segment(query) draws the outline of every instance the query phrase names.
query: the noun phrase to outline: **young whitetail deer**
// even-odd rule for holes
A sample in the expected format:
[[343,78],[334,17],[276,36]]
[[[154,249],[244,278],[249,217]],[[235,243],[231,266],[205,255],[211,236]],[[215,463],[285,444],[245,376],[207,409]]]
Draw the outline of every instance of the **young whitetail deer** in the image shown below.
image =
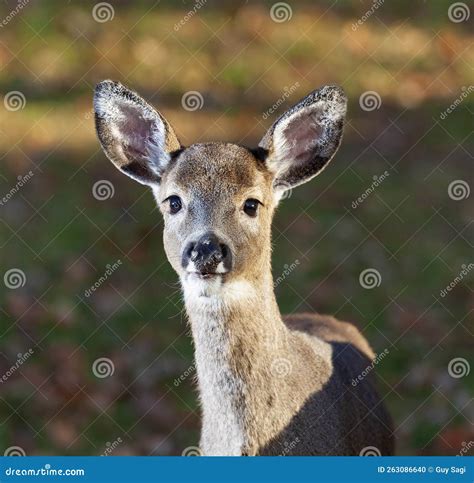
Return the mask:
[[116,167],[139,182],[151,187],[164,219],[164,244],[167,257],[180,278],[193,337],[203,421],[200,446],[204,455],[359,455],[366,447],[376,447],[381,454],[390,455],[393,451],[391,421],[374,387],[373,374],[357,378],[370,365],[374,355],[366,340],[354,326],[327,316],[305,313],[282,318],[275,299],[271,270],[271,221],[279,199],[285,190],[308,181],[323,170],[336,152],[341,140],[347,100],[340,87],[326,86],[311,93],[279,118],[265,135],[258,148],[252,149],[229,143],[204,143],[183,147],[165,118],[135,93],[116,82],[104,81],[96,86],[94,102],[97,133],[105,153]]

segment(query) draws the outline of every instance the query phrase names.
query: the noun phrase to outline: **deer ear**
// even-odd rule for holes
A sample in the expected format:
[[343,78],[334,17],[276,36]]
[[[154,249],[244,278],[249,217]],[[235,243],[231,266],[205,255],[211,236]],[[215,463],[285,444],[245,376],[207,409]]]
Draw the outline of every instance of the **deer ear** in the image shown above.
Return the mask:
[[260,143],[260,147],[267,151],[266,163],[268,168],[275,173],[274,186],[275,190],[281,193],[287,189],[306,182],[321,172],[327,165],[337,150],[341,141],[347,105],[347,99],[342,89],[337,86],[325,86],[311,93],[286,112],[273,124]]
[[98,137],[105,153],[115,166],[129,176],[143,184],[152,186],[158,184],[170,160],[170,153],[181,148],[180,144],[172,128],[162,115],[135,93],[117,82],[106,80],[96,86],[94,98],[95,121]]

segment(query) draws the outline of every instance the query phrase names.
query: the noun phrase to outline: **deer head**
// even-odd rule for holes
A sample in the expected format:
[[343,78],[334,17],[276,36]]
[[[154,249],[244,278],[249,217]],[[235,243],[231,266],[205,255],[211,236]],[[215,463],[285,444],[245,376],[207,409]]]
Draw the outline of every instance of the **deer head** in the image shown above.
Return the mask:
[[241,283],[251,288],[258,285],[271,283],[270,260],[270,233],[272,217],[279,200],[286,190],[310,180],[321,172],[333,157],[341,141],[347,100],[341,88],[334,86],[326,86],[311,93],[282,115],[268,131],[255,150],[231,143],[200,143],[185,147],[181,145],[172,127],[161,114],[136,94],[117,82],[103,81],[97,85],[94,100],[97,133],[103,149],[114,165],[133,179],[152,188],[156,201],[164,217],[164,244],[167,257],[180,278],[185,290],[189,290],[197,297],[208,297],[212,294],[222,294],[226,287]]

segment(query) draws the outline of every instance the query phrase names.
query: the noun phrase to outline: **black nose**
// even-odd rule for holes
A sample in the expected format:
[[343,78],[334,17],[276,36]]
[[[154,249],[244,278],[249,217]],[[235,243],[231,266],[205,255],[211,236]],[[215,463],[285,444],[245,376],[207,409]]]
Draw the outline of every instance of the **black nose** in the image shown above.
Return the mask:
[[192,242],[187,245],[183,253],[182,260],[182,265],[184,269],[188,268],[189,263],[193,262],[196,270],[203,275],[216,273],[218,265],[223,261],[223,267],[227,273],[231,267],[231,256],[229,248],[225,244],[221,243],[215,234],[211,233],[206,233],[196,242]]

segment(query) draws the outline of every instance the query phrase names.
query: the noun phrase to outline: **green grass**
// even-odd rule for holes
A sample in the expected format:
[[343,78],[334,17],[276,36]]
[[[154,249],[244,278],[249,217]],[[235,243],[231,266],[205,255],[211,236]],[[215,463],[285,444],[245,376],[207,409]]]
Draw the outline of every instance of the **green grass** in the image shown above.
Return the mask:
[[[469,401],[474,390],[472,377],[453,379],[447,372],[452,358],[472,359],[472,272],[444,298],[440,293],[472,259],[472,197],[456,202],[448,196],[449,183],[462,179],[472,186],[472,95],[444,120],[439,117],[471,81],[468,66],[473,57],[465,49],[472,37],[463,24],[456,27],[446,19],[449,2],[388,4],[360,29],[360,37],[337,44],[346,28],[365,12],[359,2],[340,2],[324,14],[331,3],[301,3],[289,23],[277,25],[267,17],[271,3],[260,3],[252,12],[253,25],[240,23],[238,15],[250,15],[245,7],[209,5],[175,35],[171,28],[188,10],[167,4],[153,9],[141,20],[146,3],[128,3],[116,8],[114,20],[101,26],[92,20],[89,6],[63,6],[52,2],[46,6],[31,5],[8,25],[2,42],[6,63],[0,83],[3,92],[20,89],[28,99],[25,109],[15,112],[2,111],[0,193],[9,193],[19,176],[33,169],[35,176],[1,208],[2,273],[13,267],[24,270],[27,282],[20,290],[1,290],[0,376],[15,362],[18,353],[34,348],[34,356],[0,387],[0,450],[18,444],[29,454],[99,454],[118,437],[124,439],[116,454],[180,454],[186,446],[198,444],[199,414],[194,378],[190,376],[176,388],[172,382],[192,364],[193,352],[176,277],[166,260],[161,241],[162,221],[151,194],[116,171],[99,151],[89,111],[93,85],[102,78],[121,78],[163,109],[186,144],[205,138],[244,140],[255,145],[271,121],[262,121],[262,114],[297,80],[301,86],[278,112],[321,83],[341,83],[350,94],[349,123],[342,146],[334,162],[317,179],[297,189],[280,206],[274,222],[273,268],[276,277],[297,258],[301,264],[276,289],[281,312],[320,311],[358,324],[376,352],[390,351],[377,367],[381,391],[395,421],[398,450],[400,454],[457,454],[468,433]],[[206,99],[203,109],[194,113],[181,109],[181,95],[188,90],[200,90]],[[359,108],[360,93],[375,89],[382,97],[381,109],[366,113]],[[92,365],[99,356],[114,360],[114,376],[102,380],[92,374]],[[359,274],[368,267],[379,270],[381,285],[369,291],[360,286]],[[109,180],[116,190],[112,198],[101,202],[91,195],[96,181]],[[422,47],[414,40],[396,40],[380,22],[402,37],[414,32],[432,40],[427,50],[410,59]],[[386,169],[391,175],[356,209],[351,205]],[[123,263],[89,298],[83,294],[117,259]],[[421,99],[406,109],[401,84],[422,93]],[[391,57],[388,47],[399,46],[399,56]],[[351,51],[364,41],[364,51]]]

